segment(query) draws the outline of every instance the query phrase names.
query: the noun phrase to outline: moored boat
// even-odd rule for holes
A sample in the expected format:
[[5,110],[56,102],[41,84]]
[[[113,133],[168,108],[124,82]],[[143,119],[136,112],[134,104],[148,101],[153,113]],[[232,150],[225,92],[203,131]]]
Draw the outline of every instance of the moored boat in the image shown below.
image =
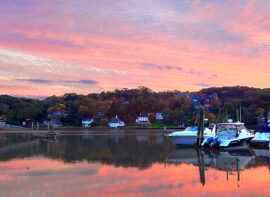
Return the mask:
[[270,147],[270,121],[268,121],[265,126],[265,127],[260,130],[260,131],[256,133],[254,137],[251,141],[251,145],[254,146],[256,146],[269,147],[270,149],[269,145]]
[[244,126],[244,123],[238,122],[230,122],[228,123],[219,123],[217,127],[217,129],[216,136],[204,140],[202,144],[203,147],[214,148],[229,148],[243,146],[248,145],[251,140],[254,136],[255,135]]
[[[183,131],[178,131],[165,135],[176,145],[187,145],[191,146],[196,144],[197,140],[198,131],[198,127],[196,126],[192,126],[194,127],[189,127],[187,128]],[[215,136],[215,126],[211,127],[213,128],[204,128],[204,139],[207,139]]]
[[59,133],[57,133],[53,131],[49,131],[51,132],[41,133],[31,133],[31,137],[34,138],[46,138],[55,139],[58,134]]

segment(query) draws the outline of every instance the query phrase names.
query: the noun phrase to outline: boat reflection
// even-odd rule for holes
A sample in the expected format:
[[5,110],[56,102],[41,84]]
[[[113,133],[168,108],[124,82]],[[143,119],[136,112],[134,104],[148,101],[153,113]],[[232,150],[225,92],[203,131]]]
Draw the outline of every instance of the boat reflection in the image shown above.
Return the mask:
[[174,163],[178,164],[185,163],[192,164],[199,167],[198,168],[202,185],[204,185],[206,180],[205,175],[205,171],[212,168],[217,170],[226,172],[227,180],[229,179],[229,175],[234,173],[232,172],[237,172],[237,180],[239,184],[240,178],[240,172],[251,166],[255,166],[255,158],[256,156],[252,150],[248,148],[243,148],[228,150],[221,151],[217,151],[210,150],[206,151],[202,149],[188,148],[190,149],[176,149],[165,159],[165,163]]
[[270,151],[267,147],[267,149],[263,149],[261,148],[259,149],[253,149],[254,152],[256,156],[257,157],[263,160],[264,163],[268,165],[269,172],[270,170]]

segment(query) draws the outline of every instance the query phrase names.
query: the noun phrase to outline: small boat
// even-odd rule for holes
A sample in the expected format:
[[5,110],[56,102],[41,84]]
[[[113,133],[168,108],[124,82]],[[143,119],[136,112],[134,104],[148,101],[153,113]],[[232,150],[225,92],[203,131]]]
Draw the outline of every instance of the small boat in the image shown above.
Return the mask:
[[[196,144],[197,140],[198,127],[196,126],[192,126],[194,127],[189,127],[187,128],[183,131],[178,131],[165,135],[176,145],[187,145],[191,146]],[[210,126],[212,127],[206,128],[205,126],[204,131],[204,139],[207,139],[215,136],[215,126],[213,125]]]
[[229,122],[227,123],[219,123],[217,127],[217,129],[216,136],[204,140],[202,144],[203,147],[214,148],[227,148],[243,146],[248,145],[251,140],[254,136],[255,135],[244,126],[244,123],[238,122]]
[[40,133],[31,133],[31,137],[34,138],[46,138],[55,139],[58,133],[51,131],[52,132]]
[[254,146],[258,146],[269,147],[270,149],[270,121],[268,121],[265,126],[265,127],[260,130],[260,131],[256,133],[254,137],[251,141],[251,145]]

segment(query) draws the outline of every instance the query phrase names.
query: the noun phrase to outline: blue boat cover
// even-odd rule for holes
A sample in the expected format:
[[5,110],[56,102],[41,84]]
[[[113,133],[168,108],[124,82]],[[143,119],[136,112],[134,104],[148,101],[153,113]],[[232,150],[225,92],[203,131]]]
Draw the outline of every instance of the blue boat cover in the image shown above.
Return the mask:
[[[188,128],[187,127],[186,131],[198,131],[198,126],[193,126]],[[204,127],[204,131],[205,131],[207,127]]]
[[268,122],[265,127],[260,130],[259,132],[262,133],[270,133],[270,123]]

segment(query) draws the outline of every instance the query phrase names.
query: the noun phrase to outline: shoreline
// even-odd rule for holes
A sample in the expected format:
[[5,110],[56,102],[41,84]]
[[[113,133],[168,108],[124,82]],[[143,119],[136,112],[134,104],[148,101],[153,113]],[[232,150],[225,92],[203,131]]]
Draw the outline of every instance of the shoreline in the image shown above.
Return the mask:
[[[89,135],[87,134],[96,135],[139,135],[137,134],[142,135],[146,134],[149,135],[166,134],[171,131],[167,130],[157,129],[132,129],[134,130],[126,129],[107,129],[109,128],[103,129],[98,129],[91,128],[93,129],[87,129],[75,130],[69,129],[71,130],[63,129],[56,130],[54,131],[60,135]],[[37,134],[43,134],[49,131],[47,130],[33,130],[27,129],[29,130],[23,129],[25,130],[20,130],[16,129],[18,130],[0,130],[0,134],[20,134],[24,135]]]
[[[65,126],[63,127],[56,127],[53,129],[48,130],[48,128],[46,127],[40,127],[38,131],[35,127],[32,131],[32,127],[0,127],[0,133],[7,133],[22,134],[26,134],[37,133],[37,132],[41,133],[45,133],[49,131],[54,131],[61,134],[65,133],[70,134],[74,133],[75,134],[86,132],[101,133],[114,132],[112,131],[118,132],[127,131],[131,132],[136,130],[137,131],[145,132],[158,133],[156,132],[163,133],[167,133],[173,131],[179,130],[183,130],[186,128],[182,127],[168,127],[170,128],[162,127],[153,128],[149,127],[120,127],[116,128],[104,127],[81,127]],[[257,125],[250,125],[252,126],[247,126],[248,129],[251,129],[256,131],[260,130],[261,127]]]

